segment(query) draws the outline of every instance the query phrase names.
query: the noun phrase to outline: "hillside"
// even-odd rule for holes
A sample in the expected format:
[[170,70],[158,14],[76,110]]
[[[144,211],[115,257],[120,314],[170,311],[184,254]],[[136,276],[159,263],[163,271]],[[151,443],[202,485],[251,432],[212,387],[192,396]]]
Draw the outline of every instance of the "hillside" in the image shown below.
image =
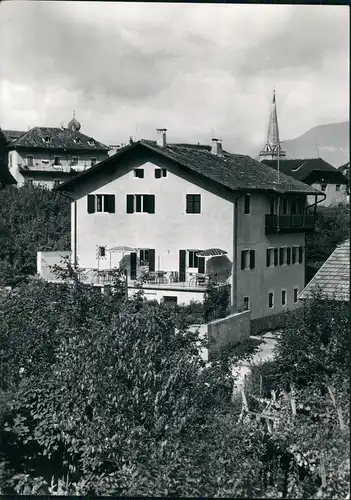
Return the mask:
[[341,122],[339,123],[333,123],[314,127],[295,139],[288,140],[284,140],[284,148],[287,152],[287,158],[296,158],[313,157],[317,156],[317,147],[318,145],[319,156],[334,166],[337,167],[349,161],[349,122]]

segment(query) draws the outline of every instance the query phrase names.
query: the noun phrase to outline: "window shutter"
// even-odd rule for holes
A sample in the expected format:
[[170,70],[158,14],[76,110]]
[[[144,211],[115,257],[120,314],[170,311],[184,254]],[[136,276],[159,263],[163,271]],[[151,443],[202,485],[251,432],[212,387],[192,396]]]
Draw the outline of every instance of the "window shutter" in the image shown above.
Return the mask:
[[274,248],[274,266],[277,266],[278,264],[278,248]]
[[130,254],[130,279],[135,281],[136,277],[137,257],[137,252],[136,254],[135,252]]
[[291,247],[288,247],[287,250],[287,264],[290,265],[291,261]]
[[246,214],[250,214],[250,194],[246,194],[244,198],[244,213]]
[[179,281],[181,282],[185,282],[186,274],[185,272],[186,268],[186,251],[184,250],[180,250],[179,253]]
[[241,251],[241,268],[243,271],[246,267],[246,251]]
[[129,213],[134,213],[134,195],[127,195],[126,200],[126,212]]
[[162,173],[161,169],[157,168],[155,170],[155,178],[161,178],[161,173]]
[[250,250],[250,269],[254,269],[255,267],[255,250]]
[[266,252],[266,266],[269,267],[270,267],[271,263],[271,254],[270,249],[267,249]]
[[149,249],[149,270],[150,272],[154,272],[155,270],[155,249]]
[[203,274],[205,273],[205,258],[203,257],[198,257],[198,273]]
[[148,213],[150,213],[154,214],[155,212],[155,195],[147,195],[147,200]]
[[113,195],[105,195],[104,198],[104,212],[113,213],[115,213],[115,196]]
[[201,195],[195,195],[194,198],[194,213],[201,213]]
[[301,264],[303,261],[303,248],[301,245],[299,248],[299,263]]
[[284,263],[284,248],[280,248],[279,251],[279,265],[283,265]]
[[94,213],[95,211],[95,195],[88,195],[87,200],[87,209],[88,213]]
[[192,195],[186,195],[186,213],[191,213],[192,211]]

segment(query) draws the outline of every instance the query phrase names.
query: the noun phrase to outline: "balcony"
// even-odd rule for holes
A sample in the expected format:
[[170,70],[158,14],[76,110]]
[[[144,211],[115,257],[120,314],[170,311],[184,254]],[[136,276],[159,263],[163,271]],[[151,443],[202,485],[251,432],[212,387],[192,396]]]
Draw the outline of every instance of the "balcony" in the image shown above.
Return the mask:
[[266,234],[273,233],[282,233],[311,232],[314,230],[315,222],[315,215],[308,215],[304,214],[296,215],[288,214],[290,215],[279,215],[275,214],[273,215],[267,214],[265,217],[265,230]]

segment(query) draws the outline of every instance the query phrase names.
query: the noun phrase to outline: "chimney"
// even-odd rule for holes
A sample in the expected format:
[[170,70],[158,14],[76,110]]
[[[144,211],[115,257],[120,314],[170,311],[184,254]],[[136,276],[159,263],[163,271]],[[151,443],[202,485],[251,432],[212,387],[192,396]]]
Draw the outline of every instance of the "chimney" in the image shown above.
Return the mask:
[[223,154],[221,140],[214,138],[212,138],[212,146],[211,153],[218,156],[222,156]]
[[133,138],[131,135],[129,138],[129,145],[132,145],[133,143]]
[[167,129],[156,129],[157,131],[157,145],[161,147],[167,147],[166,136]]

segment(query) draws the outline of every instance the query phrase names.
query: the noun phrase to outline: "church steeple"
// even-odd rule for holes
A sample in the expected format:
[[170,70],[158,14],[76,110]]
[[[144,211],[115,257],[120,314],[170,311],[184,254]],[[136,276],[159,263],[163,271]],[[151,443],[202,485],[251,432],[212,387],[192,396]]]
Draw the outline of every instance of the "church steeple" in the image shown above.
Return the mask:
[[273,93],[272,106],[271,111],[268,129],[267,138],[264,148],[260,152],[260,159],[263,159],[270,156],[272,160],[278,157],[278,154],[281,158],[286,156],[286,152],[282,150],[280,141],[279,137],[279,133],[277,113],[275,90],[274,88]]

